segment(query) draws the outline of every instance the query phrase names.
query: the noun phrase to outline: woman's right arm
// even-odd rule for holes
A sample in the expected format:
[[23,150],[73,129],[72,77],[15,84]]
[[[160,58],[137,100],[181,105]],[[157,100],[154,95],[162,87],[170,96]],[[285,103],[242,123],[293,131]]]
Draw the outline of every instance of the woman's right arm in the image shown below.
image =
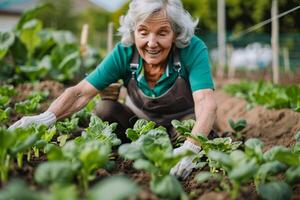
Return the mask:
[[48,110],[38,115],[30,116],[24,116],[19,120],[9,127],[9,130],[13,130],[17,128],[25,128],[32,124],[37,124],[35,125],[43,124],[49,126],[53,125],[57,120],[68,116],[78,111],[86,105],[99,91],[94,87],[86,80],[82,80],[81,82],[76,85],[65,90],[50,106]]
[[84,79],[76,85],[65,90],[50,106],[47,111],[49,111],[55,114],[57,120],[68,116],[78,111],[84,107],[91,99],[99,93],[99,91],[92,85],[87,81]]

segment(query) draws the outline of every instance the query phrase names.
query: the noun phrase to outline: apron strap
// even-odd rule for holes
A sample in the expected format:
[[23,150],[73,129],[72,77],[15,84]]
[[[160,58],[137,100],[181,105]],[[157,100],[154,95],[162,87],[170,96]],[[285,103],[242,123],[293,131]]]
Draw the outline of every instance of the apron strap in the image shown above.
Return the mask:
[[172,48],[173,58],[173,66],[174,70],[178,72],[179,73],[180,73],[181,67],[181,62],[180,62],[178,49],[174,44]]
[[131,58],[130,66],[130,70],[131,70],[133,76],[135,74],[139,66],[139,54],[135,46],[133,44],[132,50],[133,48],[133,54]]
[[[133,46],[133,53],[130,64],[130,69],[133,75],[134,74],[135,74],[139,66],[139,54],[135,46]],[[176,72],[180,73],[181,67],[181,62],[180,62],[178,49],[174,44],[172,48],[173,60],[173,67]]]

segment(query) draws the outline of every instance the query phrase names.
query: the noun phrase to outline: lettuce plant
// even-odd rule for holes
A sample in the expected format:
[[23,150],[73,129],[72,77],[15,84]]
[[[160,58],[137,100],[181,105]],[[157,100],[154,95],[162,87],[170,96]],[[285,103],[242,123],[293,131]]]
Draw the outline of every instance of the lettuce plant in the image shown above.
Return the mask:
[[[36,180],[42,183],[47,184],[51,184],[55,183],[62,170],[69,170],[68,174],[68,178],[62,179],[67,185],[73,177],[76,176],[83,191],[87,191],[89,181],[94,179],[95,177],[94,173],[96,169],[103,167],[109,159],[109,155],[111,151],[111,144],[106,141],[106,142],[95,140],[89,140],[83,137],[79,137],[74,140],[69,141],[61,148],[53,144],[48,144],[45,148],[49,162],[43,163],[44,167],[41,169],[40,175],[47,174],[53,175],[41,179],[41,176],[36,175]],[[57,167],[51,167],[51,166],[57,164]]]
[[14,144],[10,147],[10,151],[9,152],[12,157],[16,157],[17,158],[17,162],[19,167],[22,167],[23,163],[23,156],[26,152],[27,154],[27,161],[30,161],[31,154],[31,150],[41,138],[42,136],[46,131],[47,127],[43,125],[37,126],[34,125],[24,129],[22,128],[18,128],[12,132],[17,135],[17,138]]
[[175,145],[176,147],[181,145],[185,140],[187,135],[186,134],[190,135],[189,134],[191,133],[195,123],[195,120],[193,119],[189,119],[187,120],[181,120],[183,121],[176,120],[172,120],[171,123],[172,125],[175,129],[178,134],[178,136],[176,138]]
[[29,95],[25,101],[19,102],[15,104],[15,108],[16,112],[22,114],[26,115],[31,114],[35,112],[39,109],[41,101],[45,100],[46,98],[49,94],[49,92],[45,92],[47,91],[43,92],[34,92]]
[[100,118],[95,115],[92,115],[90,119],[89,127],[87,128],[86,129],[86,134],[82,135],[88,140],[95,140],[103,142],[108,142],[113,146],[119,145],[121,144],[121,140],[117,138],[116,134],[114,132],[117,126],[117,123],[113,123],[109,124],[108,122],[103,122]]
[[234,132],[233,131],[233,135],[239,140],[242,139],[242,136],[240,132],[247,126],[247,121],[244,119],[239,119],[236,121],[232,120],[234,119],[229,118],[228,121],[228,123]]
[[57,130],[60,134],[67,134],[73,131],[77,128],[78,128],[78,123],[79,119],[75,117],[70,117],[72,118],[67,118],[62,121],[58,121],[55,125],[55,126]]
[[5,96],[10,97],[15,96],[17,92],[16,91],[12,85],[2,85],[4,86],[0,86],[0,96]]
[[[135,197],[136,195],[139,191],[140,190],[138,186],[132,181],[126,177],[122,176],[114,176],[105,179],[94,186],[91,189],[88,194],[88,200],[93,200],[106,199],[109,197],[110,200],[116,200],[127,199],[131,197]],[[114,192],[111,191],[113,190]]]
[[280,85],[275,85],[271,83],[267,83],[262,81],[258,82],[242,82],[238,84],[232,84],[226,85],[223,89],[227,92],[231,94],[245,99],[248,103],[248,109],[256,105],[262,105],[268,108],[280,109],[285,108],[289,108],[297,112],[300,112],[300,88],[295,85],[284,86]]
[[[215,162],[215,167],[220,168],[225,173],[221,174],[216,174],[209,172],[205,174],[200,173],[196,178],[196,180],[201,181],[205,181],[210,178],[213,178],[221,182],[221,187],[226,191],[230,193],[232,199],[236,199],[239,193],[240,188],[243,184],[248,182],[252,180],[258,168],[255,159],[248,159],[245,153],[239,150],[235,150],[230,153],[225,153],[218,151],[210,151],[208,154],[209,159]],[[228,175],[229,180],[229,184],[227,183],[226,174]]]
[[19,128],[13,131],[8,131],[6,128],[0,127],[0,174],[2,182],[6,182],[8,177],[8,173],[11,163],[14,159],[18,159],[17,160],[18,167],[22,167],[23,161],[23,157],[27,152],[27,159],[30,160],[30,152],[37,142],[45,132],[46,128],[45,126],[41,126],[37,127],[35,126],[31,126],[25,129],[21,129]]
[[126,131],[126,136],[132,141],[136,141],[141,135],[145,134],[151,130],[154,129],[155,125],[156,125],[155,122],[151,121],[148,121],[144,119],[140,119],[138,120],[137,120],[133,127],[134,128],[128,128]]
[[81,57],[80,52],[80,46],[77,42],[75,35],[68,31],[64,31],[45,29],[41,21],[36,18],[40,10],[41,10],[46,6],[39,6],[24,13],[14,29],[8,32],[0,33],[0,57],[2,66],[0,70],[1,78],[6,81],[17,83],[21,83],[27,80],[33,81],[49,78],[60,81],[66,81],[73,80],[75,76],[89,71],[95,67],[99,61],[100,57],[98,51],[90,47],[89,48],[85,57]]
[[135,196],[139,192],[139,188],[134,182],[123,176],[115,176],[104,179],[103,181],[98,182],[90,189],[87,192],[84,196],[79,198],[79,193],[76,186],[74,184],[66,185],[56,184],[52,185],[46,190],[38,190],[28,186],[26,183],[20,180],[14,180],[9,182],[5,187],[1,188],[0,193],[0,200],[6,200],[10,199],[19,200],[74,200],[81,199],[94,200],[105,199],[116,200],[127,199]]
[[153,192],[163,198],[175,199],[181,196],[184,197],[185,195],[181,185],[175,177],[169,174],[170,169],[178,163],[180,159],[193,153],[188,152],[178,155],[174,155],[172,146],[165,128],[160,127],[153,129],[142,135],[138,139],[133,142],[129,144],[124,144],[119,147],[119,154],[127,159],[134,160],[134,167],[139,170],[143,170],[150,173],[151,176],[150,187]]
[[0,125],[8,121],[10,114],[12,109],[9,107],[4,110],[0,108]]

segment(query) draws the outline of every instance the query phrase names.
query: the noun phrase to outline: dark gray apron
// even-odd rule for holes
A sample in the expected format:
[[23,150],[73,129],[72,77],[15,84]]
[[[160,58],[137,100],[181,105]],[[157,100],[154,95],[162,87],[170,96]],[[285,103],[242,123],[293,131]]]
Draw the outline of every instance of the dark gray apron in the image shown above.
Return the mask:
[[130,98],[133,103],[148,119],[153,121],[160,125],[167,127],[171,127],[171,120],[176,119],[180,119],[187,115],[194,113],[194,103],[190,86],[188,82],[182,77],[180,73],[181,69],[181,64],[179,60],[178,50],[175,46],[172,48],[173,54],[174,68],[177,72],[178,76],[175,82],[170,89],[160,96],[154,98],[147,96],[138,88],[136,80],[136,71],[139,65],[139,55],[137,50],[135,46],[134,47],[130,67],[132,73],[132,77],[128,84],[127,89],[128,94]]

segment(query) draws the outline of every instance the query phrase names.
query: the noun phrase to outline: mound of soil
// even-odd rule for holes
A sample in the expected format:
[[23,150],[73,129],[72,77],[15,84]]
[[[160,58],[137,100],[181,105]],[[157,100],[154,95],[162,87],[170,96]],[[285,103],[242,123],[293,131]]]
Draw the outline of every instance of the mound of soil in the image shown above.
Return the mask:
[[265,145],[265,151],[273,146],[278,145],[291,146],[295,141],[294,136],[300,129],[300,113],[295,112],[289,109],[273,110],[267,109],[262,106],[257,106],[251,110],[247,110],[246,107],[247,102],[241,98],[233,97],[225,93],[220,90],[216,90],[215,94],[218,106],[216,124],[221,132],[232,130],[228,124],[227,120],[231,118],[235,120],[240,118],[244,118],[248,124],[246,128],[242,133],[247,139],[253,137],[261,139]]
[[18,85],[16,89],[17,91],[17,96],[13,99],[16,101],[22,101],[33,91],[49,91],[49,95],[48,100],[52,100],[59,96],[64,90],[65,89],[64,85],[58,82],[48,80],[50,81],[43,81],[37,84],[27,83]]

